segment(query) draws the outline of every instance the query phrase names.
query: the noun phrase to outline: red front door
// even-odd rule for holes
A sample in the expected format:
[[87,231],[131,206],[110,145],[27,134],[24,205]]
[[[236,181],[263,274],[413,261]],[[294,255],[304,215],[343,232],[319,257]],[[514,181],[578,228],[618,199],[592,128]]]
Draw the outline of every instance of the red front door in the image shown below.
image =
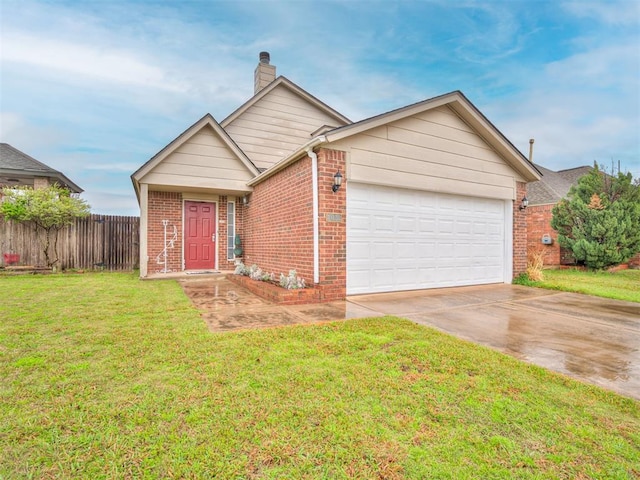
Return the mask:
[[211,269],[215,268],[215,256],[216,246],[215,231],[215,203],[185,201],[185,270],[192,270]]

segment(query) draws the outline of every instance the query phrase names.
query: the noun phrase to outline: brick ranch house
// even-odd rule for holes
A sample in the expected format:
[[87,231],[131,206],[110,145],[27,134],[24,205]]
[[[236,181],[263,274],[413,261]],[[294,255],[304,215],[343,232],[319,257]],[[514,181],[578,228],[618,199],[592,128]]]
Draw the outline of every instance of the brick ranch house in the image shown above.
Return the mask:
[[[591,171],[593,167],[589,166],[583,166],[557,171],[553,171],[539,165],[535,164],[536,169],[543,175],[540,180],[530,182],[527,186],[528,203],[527,214],[527,249],[530,254],[541,249],[544,254],[544,266],[553,266],[575,265],[575,260],[570,250],[561,247],[558,242],[558,234],[551,226],[552,212],[553,208],[561,199],[566,198],[571,187],[576,184],[581,177]],[[628,262],[629,266],[635,268],[640,267],[640,252]]]
[[[234,237],[240,236],[243,262],[277,274],[294,269],[328,301],[354,294],[506,282],[526,269],[526,212],[520,208],[528,182],[540,179],[540,173],[484,115],[458,90],[354,123],[283,76],[277,77],[268,53],[262,52],[254,75],[255,95],[220,123],[207,113],[131,175],[141,210],[140,273],[142,278],[168,271],[233,270],[235,262]],[[340,188],[334,187],[338,176],[343,177]]]

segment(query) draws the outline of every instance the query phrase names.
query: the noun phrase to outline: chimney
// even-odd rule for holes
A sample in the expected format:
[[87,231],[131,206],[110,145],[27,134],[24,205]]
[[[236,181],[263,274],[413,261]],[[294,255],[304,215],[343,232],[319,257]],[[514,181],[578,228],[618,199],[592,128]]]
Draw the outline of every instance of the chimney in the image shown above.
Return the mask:
[[529,162],[532,163],[533,163],[533,148],[535,140],[532,137],[529,141],[530,146],[529,151]]
[[270,54],[267,52],[260,52],[259,57],[259,63],[254,72],[254,94],[256,94],[273,81],[276,79],[276,67],[270,64]]

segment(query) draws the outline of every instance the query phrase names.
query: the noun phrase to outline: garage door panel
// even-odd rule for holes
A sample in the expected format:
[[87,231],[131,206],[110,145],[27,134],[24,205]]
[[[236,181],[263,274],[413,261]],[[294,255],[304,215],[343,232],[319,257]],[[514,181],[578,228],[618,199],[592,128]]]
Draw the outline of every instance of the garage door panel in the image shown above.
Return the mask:
[[369,263],[371,257],[370,246],[370,241],[355,241],[350,244],[351,254],[350,260],[355,263],[361,262],[365,263]]
[[373,268],[371,272],[372,273],[373,287],[377,289],[383,289],[381,291],[389,291],[388,289],[393,288],[394,280],[394,269],[391,267],[387,268]]
[[415,247],[416,247],[414,242],[397,242],[396,252],[396,258],[400,261],[406,260],[409,261],[413,261],[416,257],[417,252]]
[[[369,285],[371,277],[371,272],[368,266],[359,269],[354,267],[349,270],[350,281],[354,284],[361,285]],[[364,293],[364,290],[361,292]]]
[[434,265],[434,267],[423,267],[418,269],[419,281],[420,284],[426,286],[423,288],[428,288],[428,286],[436,284],[438,278],[437,275],[437,269]]
[[412,289],[414,286],[414,281],[413,279],[417,277],[418,271],[416,268],[399,268],[394,272],[395,276],[394,288],[407,290],[408,289]]
[[433,258],[435,254],[436,243],[432,240],[425,240],[419,239],[417,243],[417,252],[420,258]]
[[503,282],[505,260],[504,201],[398,189],[387,187],[351,183],[348,190],[347,209],[347,293],[351,294]]
[[375,242],[371,244],[372,251],[373,249],[374,258],[378,259],[378,263],[385,261],[393,261],[394,255],[394,246],[393,242]]
[[376,234],[381,233],[394,233],[394,220],[393,216],[389,215],[372,215],[373,229],[372,233]]
[[350,229],[354,232],[369,233],[371,224],[370,216],[366,214],[362,214],[354,213],[349,219],[350,225]]
[[398,216],[396,225],[397,227],[397,232],[401,234],[406,233],[417,233],[417,218],[403,215],[404,216]]
[[[452,219],[444,218],[440,218],[437,223],[437,234],[454,234],[454,223]],[[443,213],[441,212],[438,214],[443,215]]]
[[472,228],[472,222],[470,221],[457,221],[455,224],[455,231],[456,235],[467,235],[471,234]]

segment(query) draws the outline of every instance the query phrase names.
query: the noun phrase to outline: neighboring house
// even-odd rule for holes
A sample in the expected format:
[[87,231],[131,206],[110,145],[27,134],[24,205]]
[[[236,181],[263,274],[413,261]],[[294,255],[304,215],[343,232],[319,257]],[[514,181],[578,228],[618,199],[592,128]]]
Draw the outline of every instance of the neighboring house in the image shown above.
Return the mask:
[[[558,234],[551,226],[553,208],[561,199],[566,198],[572,186],[576,184],[581,177],[591,171],[593,167],[589,166],[582,166],[555,172],[536,164],[535,166],[543,176],[540,180],[530,182],[527,186],[528,205],[527,212],[527,249],[529,253],[541,250],[544,252],[544,266],[575,265],[575,260],[571,251],[560,246],[557,239]],[[640,266],[640,253],[629,260],[629,265],[633,267]]]
[[0,187],[29,186],[36,188],[43,188],[55,184],[68,189],[73,193],[80,193],[84,191],[81,188],[60,172],[53,169],[6,143],[0,143]]
[[[287,273],[291,268],[323,292],[322,300],[339,299],[354,294],[492,283],[508,283],[526,268],[526,213],[518,207],[526,193],[526,183],[540,179],[539,172],[461,92],[456,91],[354,123],[282,76],[277,77],[265,51],[255,72],[255,95],[219,124],[209,113],[195,123],[131,175],[141,209],[141,277],[166,271],[231,270],[234,266],[234,237],[241,238],[242,260],[247,265],[256,264],[267,272]],[[341,175],[342,186],[333,187]]]
[[552,210],[556,203],[566,197],[571,187],[578,182],[579,178],[589,172],[593,168],[587,165],[555,172],[536,164],[535,166],[542,175],[541,179],[527,184],[527,193],[529,204],[527,211],[527,249],[530,253],[540,250],[544,251],[544,264],[549,266],[566,265],[574,264],[575,262],[570,250],[561,248],[557,240],[557,233],[551,226]]

